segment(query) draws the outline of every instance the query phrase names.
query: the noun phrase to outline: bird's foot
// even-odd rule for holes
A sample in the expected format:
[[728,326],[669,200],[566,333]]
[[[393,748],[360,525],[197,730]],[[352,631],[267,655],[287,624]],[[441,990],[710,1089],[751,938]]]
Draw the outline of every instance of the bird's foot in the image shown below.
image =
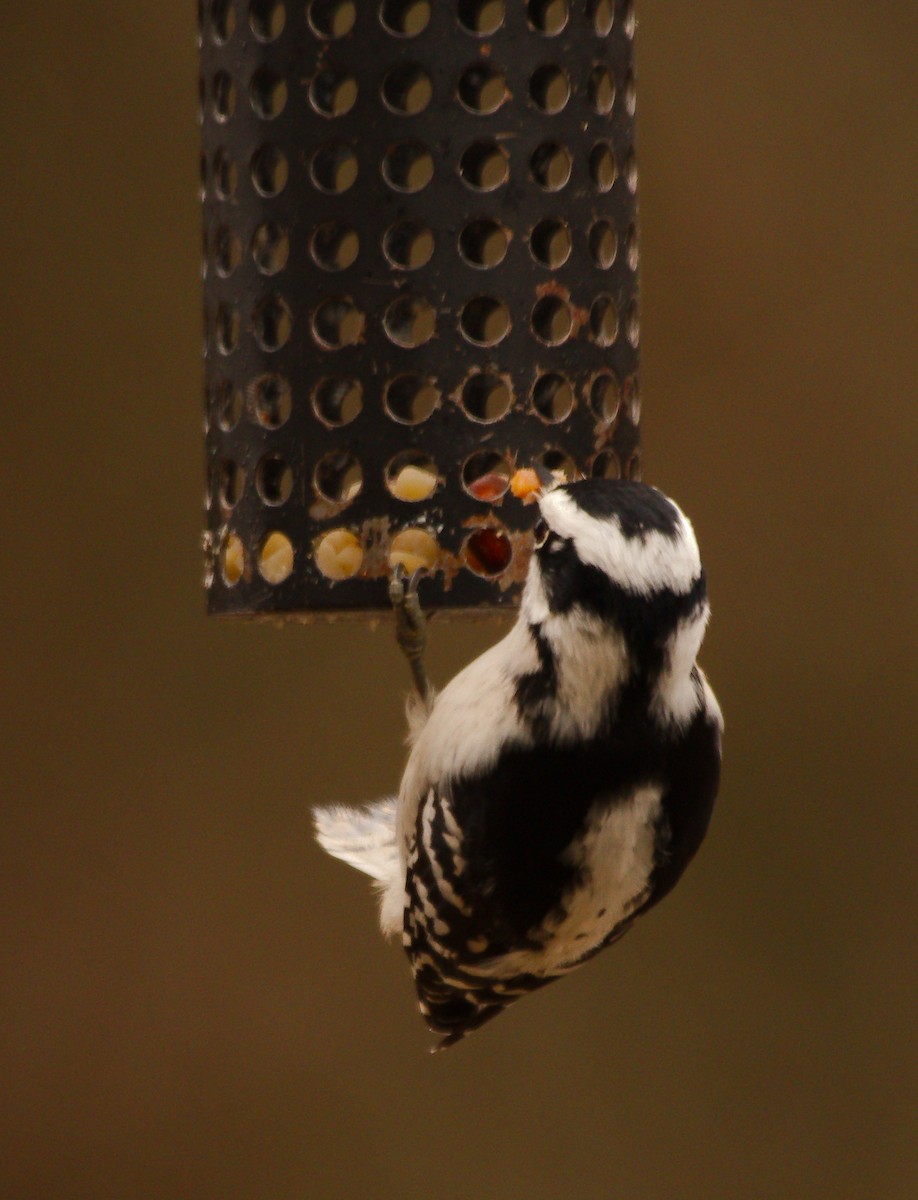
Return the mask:
[[417,588],[421,571],[416,571],[409,578],[403,566],[399,564],[395,568],[389,584],[389,595],[396,621],[396,639],[410,666],[415,686],[423,702],[429,704],[434,693],[424,669],[423,658],[427,640],[427,621],[421,608]]

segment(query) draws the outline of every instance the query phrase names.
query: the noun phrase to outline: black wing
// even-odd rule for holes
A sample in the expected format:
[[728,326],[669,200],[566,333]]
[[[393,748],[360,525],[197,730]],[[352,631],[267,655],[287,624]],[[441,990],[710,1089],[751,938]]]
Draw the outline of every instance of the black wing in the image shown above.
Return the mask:
[[403,942],[412,967],[422,1013],[431,1031],[444,1036],[437,1049],[445,1048],[481,1026],[515,1000],[553,979],[524,971],[494,974],[489,965],[509,952],[527,947],[514,941],[468,868],[468,843],[456,821],[449,797],[431,789],[420,807],[408,861]]

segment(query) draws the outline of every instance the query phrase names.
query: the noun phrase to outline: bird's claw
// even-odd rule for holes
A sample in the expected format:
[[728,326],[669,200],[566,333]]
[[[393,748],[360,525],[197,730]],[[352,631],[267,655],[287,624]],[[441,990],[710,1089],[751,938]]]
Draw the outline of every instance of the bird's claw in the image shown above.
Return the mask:
[[395,631],[398,644],[408,660],[416,687],[423,701],[428,702],[432,692],[423,664],[423,659],[427,637],[427,623],[420,604],[417,587],[422,571],[416,571],[409,577],[402,564],[396,564],[389,585],[389,597],[394,611],[396,626]]

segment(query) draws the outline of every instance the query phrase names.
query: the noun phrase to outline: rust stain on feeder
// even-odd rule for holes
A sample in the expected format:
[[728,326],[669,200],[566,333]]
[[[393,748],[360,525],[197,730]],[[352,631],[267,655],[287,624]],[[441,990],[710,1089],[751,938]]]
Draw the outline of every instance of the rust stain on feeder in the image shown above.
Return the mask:
[[570,332],[567,340],[577,337],[581,328],[589,322],[589,310],[571,303],[570,289],[553,278],[537,285],[535,291],[538,299],[553,297],[562,300],[570,311],[572,323]]

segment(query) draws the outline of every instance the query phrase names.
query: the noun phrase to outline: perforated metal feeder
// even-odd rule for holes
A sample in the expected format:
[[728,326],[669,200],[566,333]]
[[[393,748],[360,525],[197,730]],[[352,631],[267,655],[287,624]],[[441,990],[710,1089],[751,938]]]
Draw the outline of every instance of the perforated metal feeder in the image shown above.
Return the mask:
[[478,610],[514,604],[526,569],[534,512],[506,494],[512,469],[539,461],[555,472],[612,476],[638,473],[636,169],[633,146],[633,8],[623,0],[214,0],[201,10],[209,607],[215,614],[361,613],[388,608],[387,581],[393,562],[430,568],[420,590],[425,609]]

